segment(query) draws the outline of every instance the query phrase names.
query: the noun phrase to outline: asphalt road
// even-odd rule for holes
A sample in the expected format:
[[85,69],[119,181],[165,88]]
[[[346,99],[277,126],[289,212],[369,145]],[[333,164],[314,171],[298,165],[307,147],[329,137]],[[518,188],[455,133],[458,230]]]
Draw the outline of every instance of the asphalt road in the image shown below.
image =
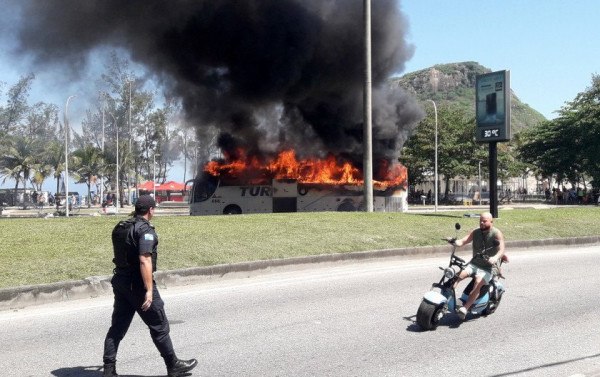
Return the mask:
[[[409,259],[405,258],[321,265],[299,270],[289,270],[245,278],[212,280],[200,285],[161,290],[171,322],[173,342],[181,358],[197,357],[200,363],[193,376],[429,376],[452,375],[490,376],[600,376],[600,306],[598,300],[600,249],[595,246],[550,250],[514,251],[505,270],[507,291],[497,312],[490,316],[460,323],[454,315],[447,316],[435,332],[423,332],[412,322],[421,298],[442,272],[436,267],[447,264],[447,258]],[[100,376],[103,339],[109,325],[112,302],[110,298],[101,297],[0,312],[0,370],[8,376]],[[117,371],[123,376],[165,376],[165,369],[144,325],[137,317],[121,346]]]

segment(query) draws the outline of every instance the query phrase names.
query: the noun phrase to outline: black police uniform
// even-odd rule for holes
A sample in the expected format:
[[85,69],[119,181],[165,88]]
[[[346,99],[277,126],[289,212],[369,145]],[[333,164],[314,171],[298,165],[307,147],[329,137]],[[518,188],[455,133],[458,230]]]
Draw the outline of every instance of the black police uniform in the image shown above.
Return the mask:
[[129,227],[126,244],[116,239],[113,232],[114,261],[116,266],[111,282],[114,294],[114,306],[111,326],[105,338],[103,359],[105,364],[115,363],[119,344],[125,335],[136,312],[148,327],[153,341],[168,367],[177,360],[169,333],[170,329],[168,320],[164,310],[164,304],[153,280],[153,296],[150,308],[144,312],[141,308],[145,300],[146,292],[140,269],[139,255],[151,252],[154,273],[156,266],[158,238],[153,226],[144,218],[139,216],[134,219],[135,223]]

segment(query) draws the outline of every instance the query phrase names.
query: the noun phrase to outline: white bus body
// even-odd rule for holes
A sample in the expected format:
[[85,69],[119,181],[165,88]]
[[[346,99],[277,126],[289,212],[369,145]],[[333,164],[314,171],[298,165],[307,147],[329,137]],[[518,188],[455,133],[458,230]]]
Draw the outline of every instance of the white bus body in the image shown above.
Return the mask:
[[[223,185],[217,178],[206,176],[202,179],[195,179],[189,201],[191,215],[246,214],[253,213],[339,211],[355,211],[364,209],[363,186],[351,185],[311,184],[299,183],[295,180],[282,180],[274,179],[271,185],[266,184],[248,185]],[[406,190],[401,188],[382,190],[374,190],[374,211],[391,212],[405,211],[407,207]]]

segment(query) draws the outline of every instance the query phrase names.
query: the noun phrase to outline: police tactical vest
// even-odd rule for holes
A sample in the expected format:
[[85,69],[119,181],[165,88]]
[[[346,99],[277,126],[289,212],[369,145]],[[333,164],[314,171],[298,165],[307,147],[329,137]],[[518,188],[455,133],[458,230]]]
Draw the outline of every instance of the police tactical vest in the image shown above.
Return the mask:
[[137,221],[137,218],[131,218],[119,222],[114,228],[112,234],[112,239],[114,256],[113,261],[116,267],[116,272],[128,272],[132,273],[139,272],[139,257],[137,254],[137,248],[134,242],[133,232]]

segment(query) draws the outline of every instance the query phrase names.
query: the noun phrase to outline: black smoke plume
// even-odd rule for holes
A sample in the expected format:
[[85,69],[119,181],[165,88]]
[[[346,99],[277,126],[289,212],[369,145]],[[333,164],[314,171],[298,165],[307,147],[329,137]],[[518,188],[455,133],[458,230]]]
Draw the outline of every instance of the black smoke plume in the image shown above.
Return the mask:
[[[362,144],[364,60],[363,0],[45,0],[8,0],[16,7],[20,7],[22,20],[18,36],[21,52],[33,55],[38,63],[68,64],[76,68],[85,65],[88,53],[99,47],[114,46],[128,50],[134,60],[147,66],[172,93],[181,98],[188,120],[198,128],[214,124],[224,133],[221,147],[231,149],[241,145],[250,153],[260,155],[291,147],[301,156],[331,153],[348,158],[361,165],[363,151]],[[394,159],[408,135],[423,115],[415,101],[399,89],[391,89],[385,82],[391,74],[403,71],[405,62],[412,56],[413,49],[404,39],[407,23],[400,11],[398,0],[372,0],[373,143],[374,158]]]

